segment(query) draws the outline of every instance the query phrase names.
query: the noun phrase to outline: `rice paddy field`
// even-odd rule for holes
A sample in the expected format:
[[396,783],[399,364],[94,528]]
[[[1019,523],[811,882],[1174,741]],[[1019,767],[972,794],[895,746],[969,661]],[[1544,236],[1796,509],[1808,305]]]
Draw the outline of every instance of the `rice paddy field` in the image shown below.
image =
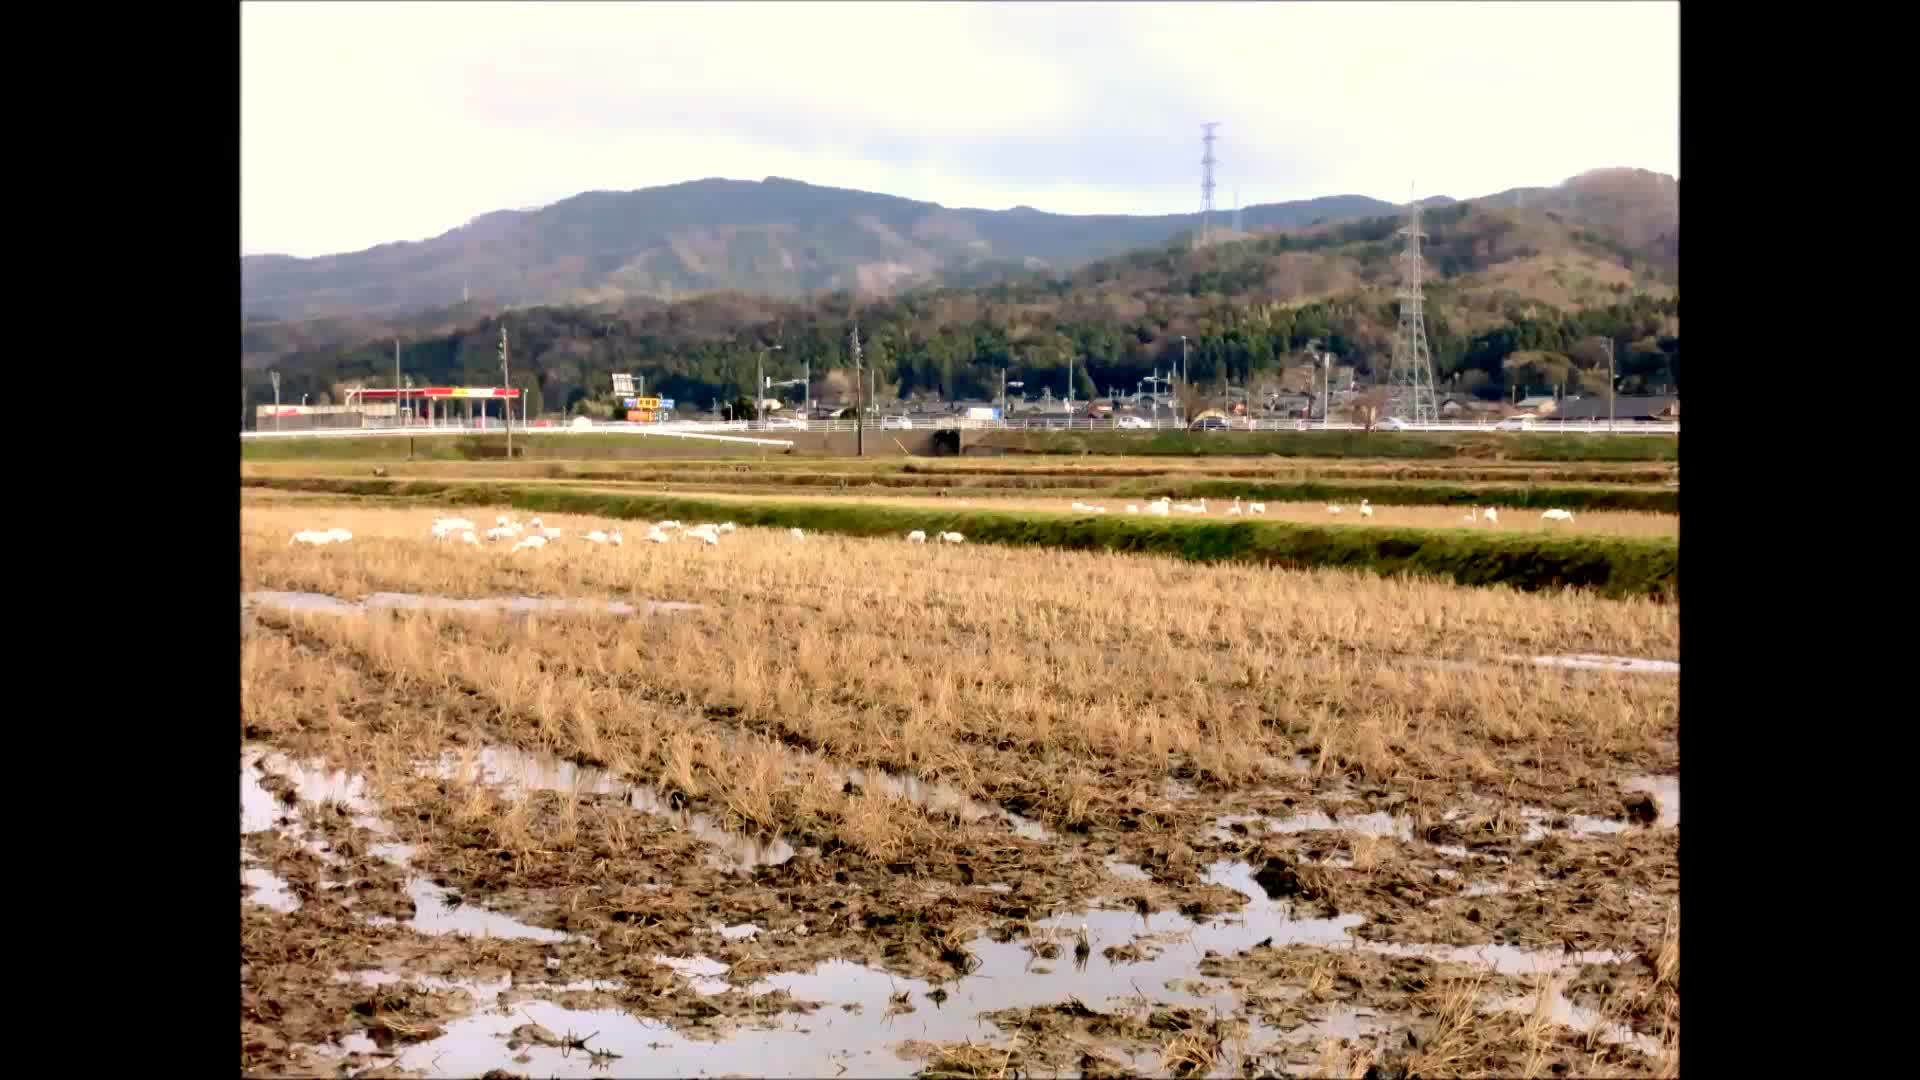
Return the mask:
[[[547,545],[434,537],[434,520],[463,514],[481,535],[503,516],[535,529],[527,509],[242,488],[241,781],[242,1069],[247,1075],[1324,1076],[1675,1076],[1679,1065],[1678,601],[1169,557],[744,526],[689,539],[694,525],[542,512]],[[962,534],[969,508],[1072,513],[1067,497],[1013,490],[988,496],[862,490],[801,498],[945,503]],[[1558,528],[1520,509],[1468,526],[1462,506],[1380,505],[1374,520],[1409,530]],[[1572,536],[1668,539],[1677,516],[1600,510],[1576,515]],[[673,489],[750,507],[759,496],[683,475]],[[1267,504],[1269,519],[1324,520],[1325,504]],[[351,533],[350,540],[290,543],[304,529]]]

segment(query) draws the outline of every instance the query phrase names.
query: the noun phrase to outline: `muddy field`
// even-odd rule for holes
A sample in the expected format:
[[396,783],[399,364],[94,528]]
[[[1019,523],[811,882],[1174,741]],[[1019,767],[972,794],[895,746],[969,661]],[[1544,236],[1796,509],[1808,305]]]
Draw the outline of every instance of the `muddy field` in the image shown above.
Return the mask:
[[[303,500],[247,501],[242,519],[242,1069],[249,1075],[1173,1075],[1673,1075],[1678,1069],[1678,606],[1119,556],[731,531],[718,542],[641,543],[642,525],[547,518],[564,536],[537,552],[435,542],[429,512]],[[295,530],[337,527],[354,538],[318,548],[287,543]],[[591,545],[576,534],[617,525],[622,546]]]

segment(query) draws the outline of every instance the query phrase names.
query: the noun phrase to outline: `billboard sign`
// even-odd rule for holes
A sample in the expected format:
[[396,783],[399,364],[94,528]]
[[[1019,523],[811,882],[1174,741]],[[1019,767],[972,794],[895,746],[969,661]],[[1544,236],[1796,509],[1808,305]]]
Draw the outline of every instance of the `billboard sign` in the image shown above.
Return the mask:
[[665,397],[658,399],[659,404],[658,407],[667,410],[671,410],[675,408],[675,399]]
[[635,394],[634,379],[632,374],[628,373],[612,373],[613,393],[617,396],[630,397]]

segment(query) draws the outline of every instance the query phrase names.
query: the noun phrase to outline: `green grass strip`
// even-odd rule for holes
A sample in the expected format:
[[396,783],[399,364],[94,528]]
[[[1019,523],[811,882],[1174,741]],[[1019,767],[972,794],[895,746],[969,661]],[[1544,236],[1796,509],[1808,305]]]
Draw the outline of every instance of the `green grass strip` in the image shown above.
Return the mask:
[[559,486],[301,477],[246,477],[242,487],[409,499],[458,506],[507,505],[524,511],[592,515],[618,519],[731,520],[743,525],[789,527],[852,536],[903,535],[911,530],[963,532],[969,542],[1079,550],[1106,550],[1175,556],[1195,562],[1241,561],[1293,568],[1327,567],[1442,578],[1464,585],[1503,585],[1523,590],[1578,588],[1613,597],[1642,596],[1677,600],[1679,547],[1676,541],[1579,535],[1484,533],[1465,530],[1252,522],[1184,522],[995,511],[946,511],[834,502],[742,502],[572,489]]

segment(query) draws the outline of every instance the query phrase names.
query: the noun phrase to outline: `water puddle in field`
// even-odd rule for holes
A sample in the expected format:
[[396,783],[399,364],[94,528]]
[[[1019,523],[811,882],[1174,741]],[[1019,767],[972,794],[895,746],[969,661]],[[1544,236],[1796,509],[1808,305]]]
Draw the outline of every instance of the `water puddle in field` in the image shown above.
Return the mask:
[[859,788],[869,788],[890,798],[907,801],[936,814],[949,813],[968,823],[995,818],[1006,821],[1018,837],[1044,842],[1051,838],[1050,832],[1038,823],[1007,810],[980,802],[949,785],[924,780],[913,775],[853,767],[845,770],[845,781]]
[[1621,785],[1628,790],[1640,792],[1653,796],[1657,810],[1657,817],[1654,825],[1658,828],[1677,827],[1680,823],[1680,792],[1679,777],[1675,775],[1650,774],[1630,778]]
[[312,763],[297,761],[285,755],[256,747],[244,748],[241,769],[241,833],[278,829],[281,821],[294,815],[295,807],[283,802],[264,786],[269,774],[287,780],[299,801],[320,805],[334,801],[347,807],[355,824],[380,832],[385,829],[366,790],[365,777]]
[[446,889],[420,877],[409,877],[405,887],[415,906],[415,913],[406,919],[398,920],[383,916],[370,916],[365,921],[372,926],[401,925],[418,933],[434,936],[451,935],[479,938],[504,938],[554,942],[566,940],[570,936],[560,931],[532,926],[506,915],[460,901]]
[[1282,818],[1263,815],[1226,815],[1215,820],[1212,834],[1215,839],[1232,839],[1236,834],[1235,825],[1250,826],[1257,822],[1269,833],[1292,833],[1321,830],[1349,832],[1361,835],[1412,840],[1412,824],[1409,818],[1379,812],[1338,816],[1319,811],[1306,811]]
[[[727,965],[707,957],[654,957],[686,977],[703,996],[736,989],[751,996],[780,990],[819,1009],[766,1017],[770,1027],[736,1027],[716,1041],[714,1030],[688,1034],[618,1011],[569,1009],[537,997],[453,1021],[441,1037],[399,1050],[388,1064],[434,1076],[472,1076],[500,1067],[522,1075],[587,1076],[611,1070],[659,1075],[896,1076],[914,1073],[923,1065],[896,1052],[903,1042],[1003,1044],[1009,1036],[981,1014],[1062,1004],[1074,998],[1101,1012],[1137,1012],[1146,1008],[1183,1007],[1244,1018],[1240,996],[1223,982],[1196,977],[1197,964],[1209,952],[1230,956],[1259,944],[1384,948],[1349,936],[1365,917],[1296,918],[1289,904],[1269,899],[1242,862],[1210,866],[1207,879],[1243,893],[1248,904],[1238,913],[1200,923],[1173,912],[1077,911],[1036,921],[1034,936],[998,941],[983,932],[969,941],[969,971],[939,982],[905,978],[847,960],[826,961],[805,972],[780,972],[736,988],[725,983]],[[1365,1037],[1382,1025],[1371,1012],[1335,1010],[1285,1034],[1250,1018],[1248,1045],[1314,1036]],[[1476,950],[1400,945],[1401,950],[1438,949],[1441,956],[1526,971],[1537,954],[1493,945]],[[594,1033],[584,1051],[527,1044],[528,1023],[552,1032]],[[1101,1046],[1140,1074],[1159,1073],[1158,1051]],[[1052,941],[1059,953],[1044,960],[1028,948],[1037,941]],[[1090,945],[1085,955],[1076,955],[1075,940],[1083,926]],[[1598,962],[1611,954],[1589,953],[1562,962]],[[1127,956],[1106,957],[1108,946],[1132,946]],[[727,929],[729,936],[759,929],[745,925]]]
[[648,601],[638,605],[622,602],[517,596],[468,599],[394,592],[376,592],[357,602],[319,593],[262,590],[241,593],[242,612],[254,607],[264,607],[299,613],[338,615],[356,615],[378,610],[445,611],[523,615],[558,613],[578,613],[620,615],[661,614],[704,609],[702,604],[674,601]]
[[[1657,1059],[1663,1054],[1658,1039],[1632,1031],[1630,1026],[1609,1020],[1593,1009],[1576,1004],[1566,997],[1559,981],[1555,980],[1547,989],[1545,1020],[1583,1034],[1596,1033],[1602,1042],[1631,1047],[1648,1057]],[[1538,992],[1504,999],[1492,1005],[1493,1011],[1518,1013],[1529,1016],[1542,1012]]]
[[[271,830],[297,842],[330,866],[341,867],[344,862],[294,816],[296,810],[267,789],[267,776],[284,778],[300,801],[318,805],[334,801],[348,808],[352,823],[380,835],[390,834],[367,791],[363,775],[294,760],[278,752],[243,747],[241,795],[241,834]],[[444,889],[423,878],[409,877],[405,886],[416,907],[414,916],[400,920],[378,915],[366,918],[368,925],[403,925],[420,933],[558,941],[568,936],[558,931],[530,926],[502,914],[459,902]],[[404,867],[413,855],[413,846],[389,841],[368,845],[370,854]],[[276,896],[254,880],[256,901],[268,903],[262,896]],[[266,873],[265,869],[251,868],[247,873]]]
[[473,756],[469,766],[459,754],[444,754],[434,774],[446,779],[463,774],[467,768],[476,768],[482,781],[529,791],[571,792],[581,795],[615,795],[624,798],[634,809],[667,819],[717,850],[726,869],[746,869],[784,863],[795,854],[790,844],[778,837],[749,835],[729,830],[709,816],[679,807],[653,788],[620,780],[604,769],[580,766],[550,755],[534,754],[507,747],[486,747]]
[[258,866],[244,867],[240,878],[251,891],[247,899],[281,913],[290,913],[298,909],[300,902],[292,893],[286,881],[266,868]]
[[1569,654],[1531,657],[1502,657],[1506,661],[1516,663],[1530,663],[1538,666],[1585,670],[1600,670],[1647,674],[1680,674],[1680,663],[1673,661],[1591,654]]

